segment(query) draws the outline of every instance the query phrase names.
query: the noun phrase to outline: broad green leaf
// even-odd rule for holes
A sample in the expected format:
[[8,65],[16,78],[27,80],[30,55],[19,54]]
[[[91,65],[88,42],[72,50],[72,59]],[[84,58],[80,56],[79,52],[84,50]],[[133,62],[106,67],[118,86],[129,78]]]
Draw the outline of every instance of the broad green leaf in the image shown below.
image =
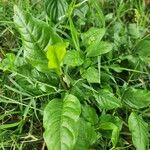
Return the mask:
[[108,131],[111,130],[111,140],[113,144],[114,147],[117,145],[119,137],[119,133],[120,133],[122,126],[122,122],[118,117],[109,115],[102,115],[100,118],[99,125],[99,129]]
[[50,101],[44,110],[44,114],[43,123],[45,130],[44,134],[44,138],[48,148],[48,150],[72,150],[76,142],[78,134],[79,117],[81,112],[81,108],[79,100],[74,96],[70,94],[65,96],[64,100],[58,99],[54,99]]
[[96,93],[96,98],[95,96],[97,102],[100,109],[104,109],[109,110],[121,107],[122,105],[120,100],[114,96],[114,94],[110,92],[110,91],[106,89],[102,89],[102,91],[101,89],[97,95]]
[[74,150],[89,150],[91,145],[92,145],[96,142],[97,138],[97,135],[95,131],[94,126],[91,125],[91,123],[87,122],[82,118],[80,119],[79,132],[78,137]]
[[80,52],[78,51],[73,50],[71,51],[67,51],[67,52],[64,59],[64,64],[69,65],[67,66],[72,66],[73,67],[82,65],[84,61],[82,57],[81,56]]
[[138,109],[142,108],[147,107],[150,105],[150,91],[142,90],[143,89],[128,88],[130,89],[126,90],[123,96],[123,99],[124,103],[133,108]]
[[128,121],[129,129],[130,130],[132,135],[132,139],[133,143],[136,148],[136,150],[146,150],[149,143],[148,134],[149,134],[148,131],[148,124],[142,119],[143,118],[139,116],[134,112],[132,112],[129,117]]
[[86,78],[88,82],[91,83],[99,83],[100,82],[99,79],[99,75],[98,70],[93,67],[89,67],[88,69],[83,71],[83,73],[81,73],[81,75],[85,80]]
[[93,125],[97,124],[98,122],[98,115],[96,114],[96,110],[94,108],[87,105],[88,106],[83,106],[82,109],[82,115],[84,119],[85,120],[89,122]]
[[149,49],[150,45],[150,36],[149,36],[145,38],[139,42],[135,48],[135,51],[134,52],[139,55],[139,56],[144,58],[150,56],[150,47]]
[[56,69],[59,74],[61,74],[61,64],[63,60],[66,53],[66,48],[68,47],[68,43],[65,43],[61,42],[63,43],[58,43],[54,45],[50,45],[48,48],[47,55],[48,61],[49,59],[48,66],[50,69]]
[[86,51],[87,51],[87,57],[94,57],[99,56],[103,54],[105,54],[111,51],[113,47],[111,43],[106,42],[102,41],[101,42],[97,41],[95,42],[94,42],[88,47]]
[[103,28],[95,28],[94,27],[90,28],[87,32],[84,33],[83,32],[81,36],[83,43],[85,46],[90,45],[94,42],[96,41],[100,42],[103,37],[105,33],[105,29]]
[[57,42],[60,42],[61,40],[57,34],[55,34],[53,30],[44,22],[33,17],[28,13],[23,13],[15,4],[14,9],[14,21],[19,32],[20,32],[23,45],[24,49],[24,56],[30,63],[31,64],[39,70],[39,71],[46,72],[49,70],[48,67],[48,60],[47,60],[45,52],[48,45],[53,44]]
[[46,12],[50,19],[54,22],[58,22],[59,21],[63,19],[61,18],[64,18],[68,8],[68,4],[67,4],[66,0],[45,0],[45,6]]

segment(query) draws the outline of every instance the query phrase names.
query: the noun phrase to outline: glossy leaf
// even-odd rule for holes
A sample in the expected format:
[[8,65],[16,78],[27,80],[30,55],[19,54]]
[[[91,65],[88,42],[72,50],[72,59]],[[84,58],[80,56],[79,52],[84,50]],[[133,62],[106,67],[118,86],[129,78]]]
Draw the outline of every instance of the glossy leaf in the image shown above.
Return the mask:
[[148,107],[150,104],[150,91],[143,90],[141,89],[129,88],[129,89],[125,91],[123,98],[124,103],[133,108],[139,109],[141,108]]
[[100,109],[104,109],[108,110],[118,108],[122,106],[121,101],[117,98],[115,97],[113,93],[112,94],[109,90],[105,89],[102,89],[104,90],[100,90],[98,94],[96,96],[96,98],[95,96],[97,102]]
[[67,4],[66,0],[45,0],[45,6],[46,12],[50,19],[55,22],[59,21],[63,18],[64,18],[68,8],[68,4]]
[[111,43],[105,42],[104,41],[98,42],[97,41],[93,43],[87,48],[86,52],[87,50],[87,57],[92,57],[99,56],[103,54],[105,54],[111,51],[113,47]]
[[31,64],[39,70],[43,72],[44,70],[44,72],[48,71],[48,60],[47,60],[45,52],[47,47],[49,44],[53,44],[59,41],[60,42],[61,40],[48,25],[44,22],[33,17],[28,13],[24,13],[16,6],[14,6],[14,21],[19,32],[20,32],[24,49],[24,56],[30,63]]
[[93,126],[88,122],[87,122],[83,119],[82,118],[80,119],[79,132],[78,137],[74,150],[89,150],[91,145],[92,145],[96,142],[97,138],[97,135],[95,131],[94,126]]
[[146,150],[149,143],[148,134],[149,134],[148,131],[148,124],[139,116],[134,112],[132,112],[129,117],[128,121],[129,129],[130,130],[132,135],[132,139],[133,143],[136,148],[136,150]]
[[71,51],[67,51],[67,52],[64,59],[64,64],[69,65],[67,66],[72,66],[73,67],[82,65],[84,61],[82,57],[81,56],[80,52],[78,51],[73,50]]
[[61,68],[61,64],[63,61],[64,57],[66,53],[66,48],[68,47],[68,43],[58,43],[54,45],[50,45],[48,48],[47,55],[48,61],[49,59],[48,66],[50,69],[56,69],[59,74],[61,74],[61,70],[60,66]]
[[78,134],[78,124],[79,116],[81,112],[80,103],[78,99],[74,96],[72,95],[68,95],[63,99],[65,100],[58,99],[54,99],[50,101],[44,110],[44,115],[43,122],[45,130],[44,134],[44,138],[48,148],[48,150],[72,150],[76,142]]

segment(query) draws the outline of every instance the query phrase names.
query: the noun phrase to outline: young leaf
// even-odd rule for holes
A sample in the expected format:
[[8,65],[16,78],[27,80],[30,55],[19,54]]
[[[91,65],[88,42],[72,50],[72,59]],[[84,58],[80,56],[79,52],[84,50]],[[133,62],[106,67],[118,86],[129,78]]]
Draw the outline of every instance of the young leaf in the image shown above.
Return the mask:
[[117,98],[115,97],[113,93],[112,94],[109,90],[105,89],[102,89],[104,90],[100,90],[100,92],[95,96],[97,97],[95,97],[97,102],[100,109],[104,109],[108,110],[118,108],[122,106],[121,101]]
[[125,103],[129,106],[133,108],[138,109],[142,108],[147,107],[150,105],[150,91],[143,90],[141,89],[129,88],[129,89],[125,91],[123,98],[124,103]]
[[107,130],[109,131],[110,129],[112,133],[111,136],[111,140],[113,144],[114,147],[117,145],[119,137],[119,134],[121,130],[122,126],[122,121],[117,117],[109,115],[102,115],[100,118],[99,130],[100,129],[108,131]]
[[60,74],[61,74],[61,64],[63,60],[66,53],[66,48],[68,47],[68,43],[58,43],[54,45],[50,45],[48,48],[47,55],[48,61],[49,59],[48,66],[50,69],[56,69],[57,73]]
[[79,101],[75,96],[71,95],[67,95],[64,99],[63,101],[60,99],[54,99],[50,101],[44,110],[44,115],[43,122],[45,130],[44,134],[44,138],[48,148],[48,150],[72,150],[76,142],[78,134],[78,126],[79,116],[81,112],[80,102]]
[[79,131],[78,138],[76,144],[74,148],[74,150],[89,150],[91,145],[92,145],[96,142],[97,138],[97,135],[95,131],[94,126],[93,126],[88,122],[86,122],[82,117],[80,120]]
[[45,0],[45,6],[46,12],[49,17],[53,22],[57,22],[61,20],[61,19],[65,17],[66,12],[68,8],[68,4],[67,4],[66,0]]
[[90,83],[99,83],[99,75],[98,70],[93,67],[90,67],[81,74],[83,78],[88,79],[86,80]]
[[30,63],[31,64],[39,70],[39,71],[46,72],[49,70],[48,67],[48,61],[46,57],[45,50],[49,44],[53,44],[57,42],[60,42],[61,40],[58,35],[56,35],[52,29],[44,22],[33,17],[28,13],[24,14],[15,4],[14,9],[14,21],[19,32],[20,32],[24,49],[24,56]]
[[73,50],[71,51],[67,51],[67,52],[64,59],[64,64],[69,65],[67,66],[72,66],[73,67],[82,65],[84,61],[81,56],[80,52],[78,51]]
[[106,42],[102,41],[101,42],[95,41],[97,42],[94,42],[88,47],[86,51],[87,51],[87,57],[94,57],[99,56],[103,54],[107,53],[111,51],[113,47],[111,43]]
[[128,121],[129,129],[130,130],[132,135],[132,139],[133,143],[136,148],[136,150],[146,150],[146,146],[147,147],[149,143],[148,134],[149,134],[148,131],[148,124],[139,116],[134,112],[132,112],[129,117]]

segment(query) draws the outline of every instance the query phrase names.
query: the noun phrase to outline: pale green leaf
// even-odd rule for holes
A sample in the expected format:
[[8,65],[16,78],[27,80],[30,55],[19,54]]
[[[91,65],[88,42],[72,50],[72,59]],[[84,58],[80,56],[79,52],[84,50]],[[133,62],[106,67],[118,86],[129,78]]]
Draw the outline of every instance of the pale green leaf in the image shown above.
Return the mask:
[[45,0],[45,6],[46,12],[49,17],[52,21],[57,22],[63,19],[64,18],[68,8],[68,4],[67,4],[66,0]]
[[65,43],[61,42],[63,43],[58,43],[54,45],[50,45],[48,48],[47,55],[48,61],[49,59],[48,66],[50,69],[56,69],[58,73],[61,73],[61,68],[60,70],[61,64],[62,62],[66,53],[66,48],[68,47],[68,43]]
[[96,98],[95,96],[97,102],[100,109],[104,109],[108,110],[118,108],[122,106],[121,101],[117,98],[115,97],[113,93],[112,94],[109,90],[105,89],[101,89],[103,90],[100,90],[98,94],[96,94]]
[[136,148],[136,150],[146,150],[149,143],[148,134],[149,134],[148,131],[148,124],[139,116],[134,112],[132,112],[129,117],[128,121],[129,129],[130,130],[132,135],[132,139],[133,143]]
[[50,101],[44,110],[44,114],[43,123],[45,130],[44,134],[44,138],[48,148],[48,150],[72,150],[76,142],[78,134],[79,117],[81,112],[81,108],[79,100],[74,96],[72,95],[65,95],[67,96],[63,99],[65,100],[58,99],[54,99]]

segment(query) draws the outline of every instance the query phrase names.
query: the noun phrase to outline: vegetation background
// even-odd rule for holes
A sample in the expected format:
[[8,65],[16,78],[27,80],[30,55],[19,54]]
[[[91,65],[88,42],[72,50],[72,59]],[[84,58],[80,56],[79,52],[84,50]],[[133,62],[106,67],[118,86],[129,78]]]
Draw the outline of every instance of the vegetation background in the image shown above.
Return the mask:
[[150,130],[150,26],[150,1],[138,0],[0,0],[0,149],[5,150],[105,150],[109,149],[116,150],[149,150]]

